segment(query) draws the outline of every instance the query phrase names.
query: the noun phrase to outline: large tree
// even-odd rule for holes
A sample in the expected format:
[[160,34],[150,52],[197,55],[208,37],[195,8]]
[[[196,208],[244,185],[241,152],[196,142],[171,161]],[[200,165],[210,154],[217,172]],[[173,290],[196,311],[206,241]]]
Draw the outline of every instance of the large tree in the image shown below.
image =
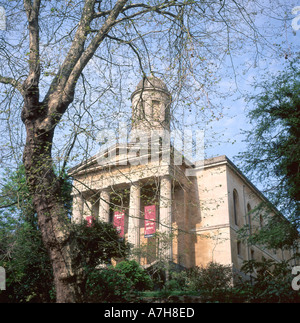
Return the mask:
[[[265,49],[272,47],[267,38],[263,39],[254,21],[256,15],[270,9],[273,3],[265,7],[265,1],[218,1],[189,0],[181,1],[155,0],[135,2],[124,0],[106,1],[86,0],[45,1],[41,0],[13,0],[5,3],[7,23],[7,31],[1,39],[0,54],[1,111],[4,123],[3,129],[10,135],[0,137],[2,158],[6,162],[19,158],[17,144],[24,148],[23,157],[28,186],[32,197],[44,243],[49,253],[53,269],[55,286],[58,302],[80,302],[79,280],[80,272],[75,265],[70,242],[70,232],[62,194],[63,176],[67,163],[72,154],[73,147],[81,148],[85,140],[80,136],[83,132],[93,138],[97,121],[108,124],[118,109],[122,113],[125,88],[130,86],[129,77],[139,75],[139,78],[155,70],[172,85],[173,99],[184,107],[197,103],[200,111],[209,112],[211,108],[204,110],[200,98],[210,104],[207,90],[209,85],[215,85],[216,79],[212,70],[223,62],[232,65],[235,50],[250,53],[251,49],[256,64]],[[16,131],[19,116],[23,122],[26,138],[24,144],[21,130]],[[56,160],[62,162],[59,174],[54,169],[54,151]],[[87,145],[85,151],[78,151],[83,159],[91,148]],[[95,105],[99,111],[93,115]],[[107,116],[100,114],[107,110]]]
[[[0,302],[53,302],[53,278],[50,260],[42,241],[41,233],[37,224],[37,217],[27,185],[23,164],[15,173],[8,169],[4,173],[5,182],[0,191],[0,266],[5,268],[7,278],[5,291],[0,291]],[[89,283],[91,275],[98,272],[100,264],[106,264],[113,258],[126,258],[129,249],[126,241],[120,239],[118,231],[110,223],[94,222],[90,226],[85,220],[82,224],[76,223],[70,224],[70,242],[77,253],[73,253],[74,265],[82,270],[80,286],[80,290],[84,300],[96,292]],[[65,180],[62,190],[62,197],[65,203],[66,213],[70,216],[72,211],[71,184],[71,178]]]
[[[265,193],[272,203],[290,220],[280,222],[277,218],[270,220],[262,230],[252,237],[257,242],[261,242],[273,247],[287,247],[300,244],[297,237],[300,223],[300,142],[300,81],[299,56],[292,60],[288,60],[282,70],[271,76],[266,74],[264,81],[256,84],[255,89],[257,93],[249,98],[251,105],[248,115],[249,121],[253,125],[252,129],[246,132],[247,151],[238,154],[243,168],[254,181],[263,185]],[[268,207],[265,202],[258,211],[263,208],[267,211]],[[271,205],[269,210],[266,214],[270,213]]]

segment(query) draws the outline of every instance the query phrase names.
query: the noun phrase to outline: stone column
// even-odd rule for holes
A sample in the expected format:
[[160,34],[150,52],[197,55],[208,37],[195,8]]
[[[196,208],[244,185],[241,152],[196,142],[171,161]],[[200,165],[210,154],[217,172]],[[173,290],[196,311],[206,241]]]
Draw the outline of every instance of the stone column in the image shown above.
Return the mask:
[[131,184],[130,191],[129,215],[128,224],[128,242],[132,244],[133,244],[134,248],[139,246],[139,237],[140,209],[140,188],[138,184],[138,182]]
[[99,211],[99,220],[105,222],[109,222],[110,204],[110,191],[105,189],[100,192]]
[[170,176],[163,176],[160,181],[160,210],[159,231],[163,234],[159,241],[159,245],[160,255],[166,260],[172,261],[172,241],[171,237],[172,229],[172,210],[171,206],[172,202],[172,184]]
[[86,199],[84,199],[83,202],[83,220],[86,220],[87,217],[92,216],[92,202]]
[[78,224],[79,223],[82,221],[83,211],[83,199],[81,195],[79,194],[75,194],[77,195],[73,195],[72,214],[72,221]]

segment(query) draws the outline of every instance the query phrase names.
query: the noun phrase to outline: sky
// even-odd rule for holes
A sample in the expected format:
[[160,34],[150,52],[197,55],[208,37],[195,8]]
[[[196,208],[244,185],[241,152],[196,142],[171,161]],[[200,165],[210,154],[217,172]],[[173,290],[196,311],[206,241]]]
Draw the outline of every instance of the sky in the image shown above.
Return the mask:
[[[212,127],[224,135],[221,145],[216,145],[207,149],[207,154],[211,156],[225,154],[232,160],[238,160],[235,158],[239,152],[243,151],[248,147],[244,141],[245,137],[241,131],[253,129],[249,118],[247,118],[247,114],[253,106],[251,102],[247,103],[243,97],[235,99],[230,97],[223,105],[227,107],[227,111],[222,119],[212,122]],[[279,44],[283,47],[285,47],[286,57],[282,57],[280,61],[270,61],[260,62],[260,65],[252,69],[247,73],[238,75],[237,82],[241,95],[248,94],[254,95],[255,91],[254,86],[258,84],[263,80],[267,78],[272,79],[276,72],[281,71],[285,63],[288,63],[288,60],[293,58],[295,51],[299,53],[300,37],[300,5],[299,8],[298,15],[290,15],[290,19],[287,19],[286,24],[286,29],[276,41]],[[228,89],[229,92],[232,87],[234,82],[234,80],[225,79],[221,82],[223,87]],[[247,62],[247,56],[240,58],[240,63],[242,64]],[[299,29],[295,31],[295,25],[299,20]],[[294,8],[291,4],[291,11]]]
[[[222,90],[223,93],[232,93],[236,91],[233,96],[219,97],[209,93],[212,103],[223,107],[223,117],[218,119],[214,118],[209,123],[204,126],[205,135],[207,145],[205,153],[207,157],[211,157],[221,155],[227,155],[231,160],[235,161],[235,156],[240,152],[246,150],[246,145],[243,141],[244,137],[241,131],[252,129],[246,116],[247,110],[252,106],[247,106],[245,101],[243,95],[254,92],[253,85],[266,76],[281,69],[286,57],[283,57],[279,60],[268,58],[257,60],[257,66],[251,66],[249,58],[248,52],[243,53],[245,54],[235,57],[231,57],[234,63],[236,75],[228,71],[232,68],[230,59],[228,58],[227,65],[228,69],[225,69],[219,73],[222,76],[218,85]],[[292,10],[297,5],[297,1],[287,0],[281,0],[282,7],[287,8],[288,12],[282,12],[282,18],[285,19],[284,28],[277,39],[270,39],[269,41],[277,44],[283,49],[288,56],[299,49],[300,37],[300,30],[296,31],[292,28],[292,23],[297,24],[297,16],[298,12],[292,14]],[[283,24],[276,18],[272,19],[272,11],[267,18],[258,14],[255,23],[264,27],[266,34],[278,24]],[[130,75],[126,78],[122,78],[122,86],[130,88],[129,92],[134,90],[136,84],[131,79]],[[121,107],[126,106],[126,111],[130,113],[130,101],[129,97],[122,97],[123,102],[115,104]],[[192,121],[196,114],[195,110],[189,116]],[[58,149],[63,142],[57,141]],[[2,34],[6,31],[0,31]],[[200,122],[201,118],[196,120]]]

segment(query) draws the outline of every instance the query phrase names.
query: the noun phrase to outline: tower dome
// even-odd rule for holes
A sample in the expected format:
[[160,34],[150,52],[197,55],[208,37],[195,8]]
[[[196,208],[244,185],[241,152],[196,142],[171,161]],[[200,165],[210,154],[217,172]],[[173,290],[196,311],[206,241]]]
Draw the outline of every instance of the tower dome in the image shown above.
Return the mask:
[[131,96],[132,106],[132,121],[134,129],[140,129],[144,131],[149,130],[157,130],[170,129],[170,110],[171,96],[165,83],[160,79],[152,75],[151,76],[143,78],[138,84]]
[[164,91],[169,93],[168,89],[165,83],[160,79],[152,75],[149,77],[144,77],[138,84],[136,88],[136,90],[145,89],[154,89]]

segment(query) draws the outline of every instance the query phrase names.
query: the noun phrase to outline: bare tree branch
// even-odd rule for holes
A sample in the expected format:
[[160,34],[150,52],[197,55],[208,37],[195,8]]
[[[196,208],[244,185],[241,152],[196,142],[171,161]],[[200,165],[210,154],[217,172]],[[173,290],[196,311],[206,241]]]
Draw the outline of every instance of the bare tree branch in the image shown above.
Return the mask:
[[0,83],[4,84],[8,84],[12,86],[20,92],[23,97],[24,97],[24,93],[22,85],[20,82],[10,77],[5,77],[0,75]]
[[[144,3],[138,3],[129,5],[125,7],[124,8],[121,12],[122,13],[123,13],[131,9],[139,8],[143,8],[145,9],[134,13],[132,16],[128,16],[128,18],[131,18],[144,13],[151,12],[151,11],[166,14],[171,16],[176,19],[176,15],[170,12],[161,10],[168,8],[175,6],[174,7],[184,6],[186,4],[182,3],[182,4],[176,1],[166,1],[162,3],[154,6],[148,5]],[[106,16],[111,12],[111,10],[107,10],[105,11],[101,11],[94,14],[95,18]],[[189,5],[191,4],[190,2]]]
[[[94,11],[95,0],[87,0],[83,9],[79,25],[74,37],[72,44],[64,61],[52,83],[46,96],[43,103],[45,104],[49,101],[52,94],[56,91],[63,93],[65,85],[75,65],[78,61],[82,54],[84,50],[84,46],[89,29],[89,26],[91,22],[93,17]],[[53,111],[50,112],[53,113]]]
[[38,100],[39,93],[38,89],[38,85],[40,76],[40,70],[39,35],[39,24],[38,20],[39,18],[40,0],[35,0],[32,6],[31,0],[24,0],[24,6],[26,13],[29,25],[29,74],[24,84],[24,91],[31,89],[27,95],[31,97],[33,96],[35,100]]
[[73,95],[75,85],[82,71],[92,57],[95,52],[101,43],[115,23],[116,19],[124,6],[128,0],[118,0],[111,12],[102,26],[89,45],[75,65],[66,84],[64,91],[64,97],[67,101],[68,96],[71,94]]

